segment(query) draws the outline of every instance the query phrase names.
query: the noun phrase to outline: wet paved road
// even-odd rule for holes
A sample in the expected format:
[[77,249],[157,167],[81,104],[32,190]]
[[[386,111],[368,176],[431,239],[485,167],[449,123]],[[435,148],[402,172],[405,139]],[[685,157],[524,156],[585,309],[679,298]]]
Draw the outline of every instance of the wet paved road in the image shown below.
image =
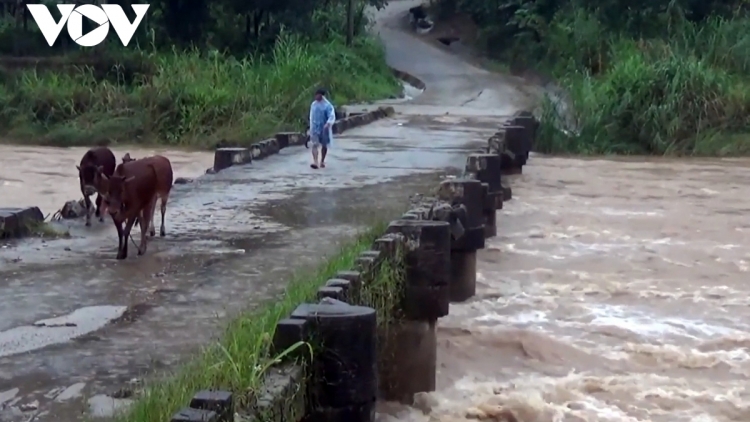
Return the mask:
[[[96,403],[104,399],[99,395],[111,393],[145,372],[170,367],[212,337],[224,316],[278,293],[294,268],[315,262],[317,257],[334,251],[336,243],[376,217],[396,215],[407,206],[408,195],[432,188],[444,174],[455,172],[464,165],[466,153],[483,144],[501,120],[497,116],[512,114],[524,94],[507,85],[509,81],[465,64],[458,59],[398,31],[408,2],[394,2],[381,16],[380,33],[388,48],[389,62],[435,86],[410,103],[396,104],[397,116],[349,132],[335,141],[328,168],[317,172],[308,168],[308,150],[293,147],[265,160],[200,179],[192,185],[176,186],[167,216],[167,238],[153,241],[146,256],[115,262],[114,228],[96,223],[90,230],[75,224],[71,229],[72,238],[46,242],[30,241],[0,251],[0,415],[0,421],[76,421],[89,407],[84,397],[96,396]],[[43,320],[45,327],[28,327]]]

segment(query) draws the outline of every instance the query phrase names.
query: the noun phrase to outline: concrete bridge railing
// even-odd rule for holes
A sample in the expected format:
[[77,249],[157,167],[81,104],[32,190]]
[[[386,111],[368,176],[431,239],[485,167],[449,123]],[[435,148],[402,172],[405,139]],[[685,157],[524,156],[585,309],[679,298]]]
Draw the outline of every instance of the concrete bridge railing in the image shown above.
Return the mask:
[[[392,221],[370,249],[359,256],[353,268],[339,273],[317,290],[317,303],[302,303],[288,316],[278,321],[273,337],[271,355],[277,357],[264,373],[260,388],[254,392],[249,408],[242,409],[250,420],[282,422],[312,421],[333,422],[374,422],[376,399],[392,400],[412,404],[415,393],[435,391],[436,385],[436,321],[449,313],[451,303],[464,301],[475,295],[477,251],[484,248],[486,239],[497,236],[496,212],[513,195],[503,176],[520,173],[527,161],[538,130],[538,123],[530,112],[520,112],[502,124],[488,142],[487,147],[468,156],[464,176],[443,181],[432,195],[414,199],[411,208],[397,220]],[[172,422],[229,422],[234,420],[235,400],[231,391],[198,391],[187,406],[174,415]],[[282,145],[298,141],[284,140],[285,134],[279,134],[275,143]]]
[[[259,160],[274,154],[287,147],[305,145],[307,138],[306,133],[296,132],[277,133],[274,137],[259,141],[247,147],[222,147],[215,150],[213,167],[207,170],[207,173],[216,173],[232,166],[248,164],[255,160]],[[340,111],[337,111],[337,119],[333,126],[333,134],[340,134],[346,130],[365,125],[394,114],[394,109],[390,107],[379,107],[378,109],[365,113],[348,116]]]

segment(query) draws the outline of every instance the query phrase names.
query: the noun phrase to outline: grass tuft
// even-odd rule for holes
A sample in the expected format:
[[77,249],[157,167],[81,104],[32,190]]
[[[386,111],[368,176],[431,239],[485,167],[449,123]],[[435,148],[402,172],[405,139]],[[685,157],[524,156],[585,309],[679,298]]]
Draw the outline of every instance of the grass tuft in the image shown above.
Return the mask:
[[28,224],[25,231],[32,237],[47,239],[70,238],[70,231],[60,229],[49,223],[43,222],[34,222]]

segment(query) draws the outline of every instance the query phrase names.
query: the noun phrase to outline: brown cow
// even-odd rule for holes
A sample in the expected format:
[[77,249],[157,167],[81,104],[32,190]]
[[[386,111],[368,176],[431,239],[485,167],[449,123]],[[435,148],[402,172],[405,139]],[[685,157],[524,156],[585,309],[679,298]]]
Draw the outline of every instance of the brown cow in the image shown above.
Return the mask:
[[[161,201],[161,205],[162,221],[160,231],[160,236],[165,237],[164,215],[166,211],[166,206],[173,181],[173,174],[169,160],[162,156],[157,155],[157,156],[143,158],[144,160],[148,160],[157,158],[165,160],[169,168],[169,172],[164,174],[164,185],[162,191],[157,192]],[[151,237],[155,236],[155,220],[153,215],[155,212],[155,207],[152,213],[150,232]],[[121,159],[123,164],[135,161],[137,159],[132,158],[128,152]],[[138,220],[134,223],[138,225]],[[169,182],[167,187],[167,181]]]
[[[131,158],[130,154],[126,153],[122,158],[121,160],[123,164],[128,162],[135,161],[135,159]],[[155,236],[155,233],[153,220],[153,216],[152,214],[151,227],[151,237]],[[135,225],[139,225],[139,221],[137,217],[134,223]]]
[[91,226],[91,202],[89,197],[97,192],[95,215],[103,222],[106,214],[106,204],[102,208],[102,201],[106,188],[99,183],[100,179],[97,175],[102,174],[110,177],[114,172],[117,164],[115,156],[109,148],[105,147],[91,148],[86,152],[81,160],[80,165],[76,166],[78,170],[80,187],[83,195],[86,209],[86,226]]
[[146,252],[147,244],[147,232],[151,226],[151,236],[156,235],[152,223],[157,199],[161,198],[161,211],[162,217],[160,235],[165,236],[165,226],[164,222],[167,203],[173,180],[173,174],[171,164],[168,159],[162,156],[154,156],[138,160],[131,161],[118,165],[112,177],[102,176],[108,186],[108,193],[106,199],[109,210],[118,232],[118,250],[117,259],[126,259],[128,252],[128,245],[127,241],[133,226],[137,219],[140,224],[141,238],[138,254],[142,255]]

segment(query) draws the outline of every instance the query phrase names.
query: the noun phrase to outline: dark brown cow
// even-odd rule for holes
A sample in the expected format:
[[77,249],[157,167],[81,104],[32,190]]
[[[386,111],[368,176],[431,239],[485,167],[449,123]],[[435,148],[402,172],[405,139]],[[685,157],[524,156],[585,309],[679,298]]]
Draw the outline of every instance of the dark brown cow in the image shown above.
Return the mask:
[[146,252],[147,244],[147,233],[150,227],[151,236],[155,235],[153,224],[153,218],[157,199],[161,198],[161,213],[162,217],[160,235],[165,237],[165,217],[166,207],[173,180],[173,175],[171,164],[168,159],[162,156],[155,156],[131,161],[118,165],[112,177],[101,176],[106,181],[108,192],[106,199],[109,211],[112,217],[118,232],[118,250],[117,259],[126,259],[128,252],[128,245],[127,241],[133,226],[137,220],[140,224],[141,238],[138,254],[142,255]]
[[102,209],[102,201],[106,188],[98,182],[102,179],[97,176],[101,174],[108,176],[112,176],[117,165],[115,156],[109,148],[105,147],[93,148],[86,152],[77,167],[79,174],[79,179],[81,191],[83,195],[86,209],[86,226],[91,226],[91,202],[89,197],[95,193],[97,193],[95,214],[102,222],[106,213],[106,203]]

